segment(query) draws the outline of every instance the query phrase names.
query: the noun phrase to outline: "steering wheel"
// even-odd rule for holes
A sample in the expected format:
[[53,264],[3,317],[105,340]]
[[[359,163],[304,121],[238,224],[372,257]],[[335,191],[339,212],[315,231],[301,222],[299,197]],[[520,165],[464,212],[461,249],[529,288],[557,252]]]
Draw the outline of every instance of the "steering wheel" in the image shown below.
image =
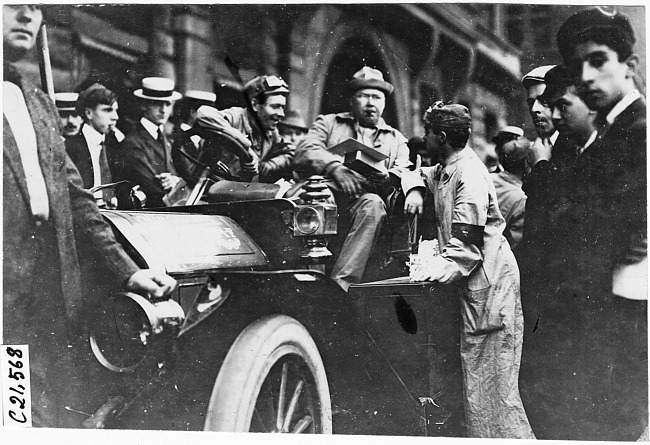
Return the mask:
[[[208,176],[212,181],[216,182],[222,179],[233,181],[244,181],[244,179],[238,176],[233,174],[229,167],[220,160],[220,152],[219,148],[226,148],[241,160],[248,162],[253,159],[249,152],[239,144],[235,143],[219,143],[227,139],[220,134],[203,128],[200,132],[193,129],[179,133],[172,145],[172,149],[178,152],[185,158],[200,169],[201,173],[209,168],[209,172]],[[198,135],[206,140],[203,148],[197,159],[185,152],[182,147],[193,143],[190,138],[194,135]]]

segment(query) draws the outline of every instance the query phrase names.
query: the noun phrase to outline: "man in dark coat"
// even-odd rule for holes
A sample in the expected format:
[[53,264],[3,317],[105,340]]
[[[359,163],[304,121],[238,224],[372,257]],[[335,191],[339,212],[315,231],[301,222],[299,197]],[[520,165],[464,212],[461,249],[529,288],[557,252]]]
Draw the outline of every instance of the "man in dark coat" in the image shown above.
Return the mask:
[[[589,8],[574,14],[561,27],[556,39],[565,63],[577,81],[579,95],[590,108],[597,111],[596,121],[598,132],[596,140],[577,157],[560,196],[549,209],[551,229],[557,234],[548,251],[548,276],[553,278],[539,291],[539,311],[536,327],[527,333],[522,362],[522,397],[536,436],[543,439],[615,440],[636,440],[648,425],[647,329],[647,266],[642,262],[647,260],[646,101],[635,86],[634,78],[639,58],[633,52],[634,34],[628,18],[610,8]],[[625,283],[632,288],[618,290],[618,273],[630,273]]]
[[17,345],[28,344],[30,353],[33,423],[39,426],[74,426],[79,419],[66,419],[65,404],[75,405],[75,392],[81,389],[72,365],[72,356],[79,344],[75,335],[83,321],[81,317],[85,301],[81,295],[78,252],[84,249],[104,268],[108,280],[132,290],[143,290],[159,297],[172,291],[176,284],[171,277],[148,270],[139,270],[114,239],[112,231],[99,212],[92,196],[84,190],[77,170],[66,154],[60,133],[57,110],[50,98],[23,77],[11,63],[20,61],[33,46],[42,21],[42,11],[36,5],[3,5],[4,88],[3,96],[3,343]]
[[[114,157],[116,147],[109,144],[117,142],[110,136],[118,120],[117,108],[118,110],[117,95],[100,84],[95,84],[80,93],[76,106],[78,114],[83,117],[84,123],[80,131],[77,135],[67,138],[65,142],[67,152],[80,174],[83,182],[84,188],[88,189],[113,182],[110,168],[109,156]],[[101,205],[115,206],[110,202],[113,196],[112,190],[95,191],[95,197]]]
[[180,93],[174,91],[174,83],[171,79],[156,77],[150,77],[142,80],[142,88],[136,90],[133,94],[141,100],[142,116],[139,122],[119,146],[119,152],[120,160],[116,180],[127,180],[134,184],[139,185],[141,190],[147,195],[146,207],[152,208],[165,206],[163,199],[167,193],[171,191],[180,179],[172,159],[171,144],[164,132],[164,125],[169,118],[172,111],[174,102],[182,97]]

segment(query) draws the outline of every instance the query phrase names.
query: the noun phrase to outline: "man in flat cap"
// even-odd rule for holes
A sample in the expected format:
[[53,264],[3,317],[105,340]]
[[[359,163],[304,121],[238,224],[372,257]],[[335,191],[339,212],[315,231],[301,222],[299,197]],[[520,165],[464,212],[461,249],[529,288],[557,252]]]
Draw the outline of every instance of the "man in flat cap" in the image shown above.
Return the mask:
[[637,440],[648,423],[647,314],[647,242],[646,103],[634,83],[639,57],[633,52],[634,32],[627,17],[611,8],[599,7],[579,10],[563,24],[557,34],[557,44],[579,94],[588,107],[596,111],[597,139],[577,157],[553,219],[563,235],[554,241],[548,266],[555,279],[540,295],[539,321],[536,331],[526,338],[539,337],[531,354],[530,394],[524,396],[536,434],[546,439],[607,440]]
[[61,133],[64,138],[69,138],[79,133],[83,120],[76,110],[76,104],[78,97],[78,93],[70,92],[60,92],[55,94],[55,103],[59,113]]
[[518,390],[519,369],[523,336],[523,320],[519,290],[519,272],[516,261],[503,234],[505,223],[499,209],[495,189],[486,168],[472,149],[467,144],[471,130],[471,117],[468,109],[461,105],[436,102],[425,113],[425,139],[432,158],[440,164],[403,175],[402,186],[406,196],[405,213],[422,214],[425,194],[433,194],[440,254],[435,256],[428,266],[412,273],[413,281],[436,281],[442,284],[458,286],[461,299],[462,328],[460,346],[463,373],[465,418],[468,437],[534,439]]
[[297,146],[307,133],[309,129],[301,113],[295,109],[287,112],[285,117],[278,125],[279,130],[282,137],[289,142]]
[[79,384],[78,369],[84,364],[74,358],[84,356],[83,329],[87,324],[86,311],[96,303],[91,295],[82,293],[78,256],[85,252],[102,270],[104,279],[115,287],[160,297],[173,291],[176,281],[163,273],[139,269],[115,239],[112,231],[99,212],[92,195],[84,190],[79,173],[67,155],[58,127],[59,116],[51,99],[22,75],[15,65],[33,49],[44,15],[38,5],[5,5],[3,9],[3,113],[4,117],[3,144],[3,278],[2,285],[3,315],[2,324],[4,345],[27,345],[29,349],[32,421],[34,426],[51,427],[80,427],[80,418],[63,407],[78,406],[83,397],[84,386]]
[[281,78],[274,75],[262,75],[254,78],[244,86],[244,93],[247,98],[247,107],[237,107],[221,110],[223,116],[233,128],[244,134],[252,144],[249,150],[254,160],[243,163],[240,159],[239,165],[233,165],[232,161],[225,163],[236,173],[241,170],[243,176],[256,181],[267,183],[273,183],[283,178],[288,179],[292,178],[291,165],[295,152],[295,146],[282,138],[278,129],[278,125],[285,116],[285,109],[289,92],[288,84]]
[[146,208],[165,207],[164,196],[171,191],[180,179],[173,161],[171,153],[171,144],[164,131],[164,126],[167,122],[173,109],[174,103],[183,96],[174,90],[174,83],[172,79],[157,77],[150,77],[142,79],[142,88],[136,89],[133,94],[140,100],[142,116],[139,122],[121,143],[119,147],[121,159],[117,173],[117,180],[128,180],[133,184],[139,186],[146,196]]
[[506,223],[504,234],[513,252],[523,237],[525,207],[526,203],[526,196],[522,189],[523,178],[528,170],[526,158],[530,143],[523,135],[523,129],[515,126],[504,126],[492,140],[495,144],[495,150],[499,163],[496,171],[490,174],[494,184],[498,199],[500,210]]
[[[407,171],[410,164],[407,140],[398,130],[386,124],[382,117],[388,95],[392,94],[394,86],[384,80],[383,74],[378,70],[365,66],[355,73],[349,84],[351,111],[318,116],[306,136],[298,146],[293,169],[305,176],[316,174],[325,176],[330,182],[330,186],[338,206],[342,221],[339,225],[339,234],[346,235],[331,275],[343,290],[347,292],[350,285],[361,281],[368,261],[386,218],[386,204],[379,194],[383,184],[390,183],[392,177],[400,177],[402,171]],[[330,148],[349,139],[353,139],[386,155],[383,165],[388,172],[366,177],[343,164],[343,157],[330,152]]]

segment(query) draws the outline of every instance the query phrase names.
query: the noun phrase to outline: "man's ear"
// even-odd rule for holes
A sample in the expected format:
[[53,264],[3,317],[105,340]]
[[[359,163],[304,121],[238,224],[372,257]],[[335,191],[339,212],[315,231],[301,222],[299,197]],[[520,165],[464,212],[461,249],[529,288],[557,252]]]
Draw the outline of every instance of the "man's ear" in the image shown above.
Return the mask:
[[251,108],[255,111],[257,112],[258,111],[259,103],[258,99],[256,98],[252,98],[251,101]]
[[85,121],[88,122],[89,122],[93,112],[93,109],[86,107],[85,109],[84,107],[84,112],[83,116]]
[[629,78],[634,77],[637,72],[639,63],[639,56],[636,54],[632,54],[626,59],[625,63],[627,66],[627,77]]
[[447,136],[445,131],[441,131],[439,134],[441,145],[444,145],[446,143],[447,137]]

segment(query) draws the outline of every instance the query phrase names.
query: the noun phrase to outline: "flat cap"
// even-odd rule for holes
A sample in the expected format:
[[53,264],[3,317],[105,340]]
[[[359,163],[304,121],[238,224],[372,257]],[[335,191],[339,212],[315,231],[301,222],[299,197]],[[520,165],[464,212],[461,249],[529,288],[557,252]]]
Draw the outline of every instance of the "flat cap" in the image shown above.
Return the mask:
[[492,138],[492,142],[497,143],[497,142],[505,139],[512,138],[512,136],[518,137],[522,137],[524,133],[523,129],[519,127],[513,126],[505,126],[500,129],[498,133]]
[[296,110],[292,110],[287,112],[285,118],[281,121],[279,123],[280,126],[294,128],[299,130],[308,131],[309,129],[304,119],[300,113]]
[[581,10],[570,16],[560,28],[557,35],[557,45],[564,60],[567,61],[571,56],[573,46],[578,43],[586,41],[591,36],[601,36],[609,34],[618,44],[627,46],[631,49],[635,42],[634,31],[629,20],[625,15],[611,7],[605,6],[598,6]]
[[523,77],[521,82],[523,87],[526,89],[535,84],[545,83],[545,76],[548,71],[556,65],[546,65],[535,68],[525,75]]
[[560,64],[548,71],[545,76],[546,88],[540,98],[540,100],[547,102],[553,102],[561,96],[565,94],[567,89],[576,83],[576,79],[565,65]]
[[385,81],[383,75],[379,70],[366,66],[364,66],[352,76],[353,77],[349,83],[349,87],[352,92],[362,89],[368,88],[377,89],[384,92],[386,95],[390,95],[394,90],[394,86],[388,82]]
[[59,111],[74,111],[75,107],[78,97],[78,93],[70,92],[62,92],[58,93],[55,93],[55,102],[56,106]]
[[289,89],[287,83],[280,77],[274,75],[268,76],[264,75],[255,77],[244,86],[244,90],[250,99],[256,98],[261,95],[272,95],[279,94],[287,96],[289,93]]
[[204,91],[198,90],[188,90],[184,93],[183,98],[200,102],[204,102],[207,104],[213,104],[217,98],[215,93],[211,92]]
[[438,101],[429,107],[424,114],[424,121],[435,129],[446,129],[455,128],[462,129],[471,127],[471,116],[467,107],[459,104],[450,104],[446,105],[442,101]]

